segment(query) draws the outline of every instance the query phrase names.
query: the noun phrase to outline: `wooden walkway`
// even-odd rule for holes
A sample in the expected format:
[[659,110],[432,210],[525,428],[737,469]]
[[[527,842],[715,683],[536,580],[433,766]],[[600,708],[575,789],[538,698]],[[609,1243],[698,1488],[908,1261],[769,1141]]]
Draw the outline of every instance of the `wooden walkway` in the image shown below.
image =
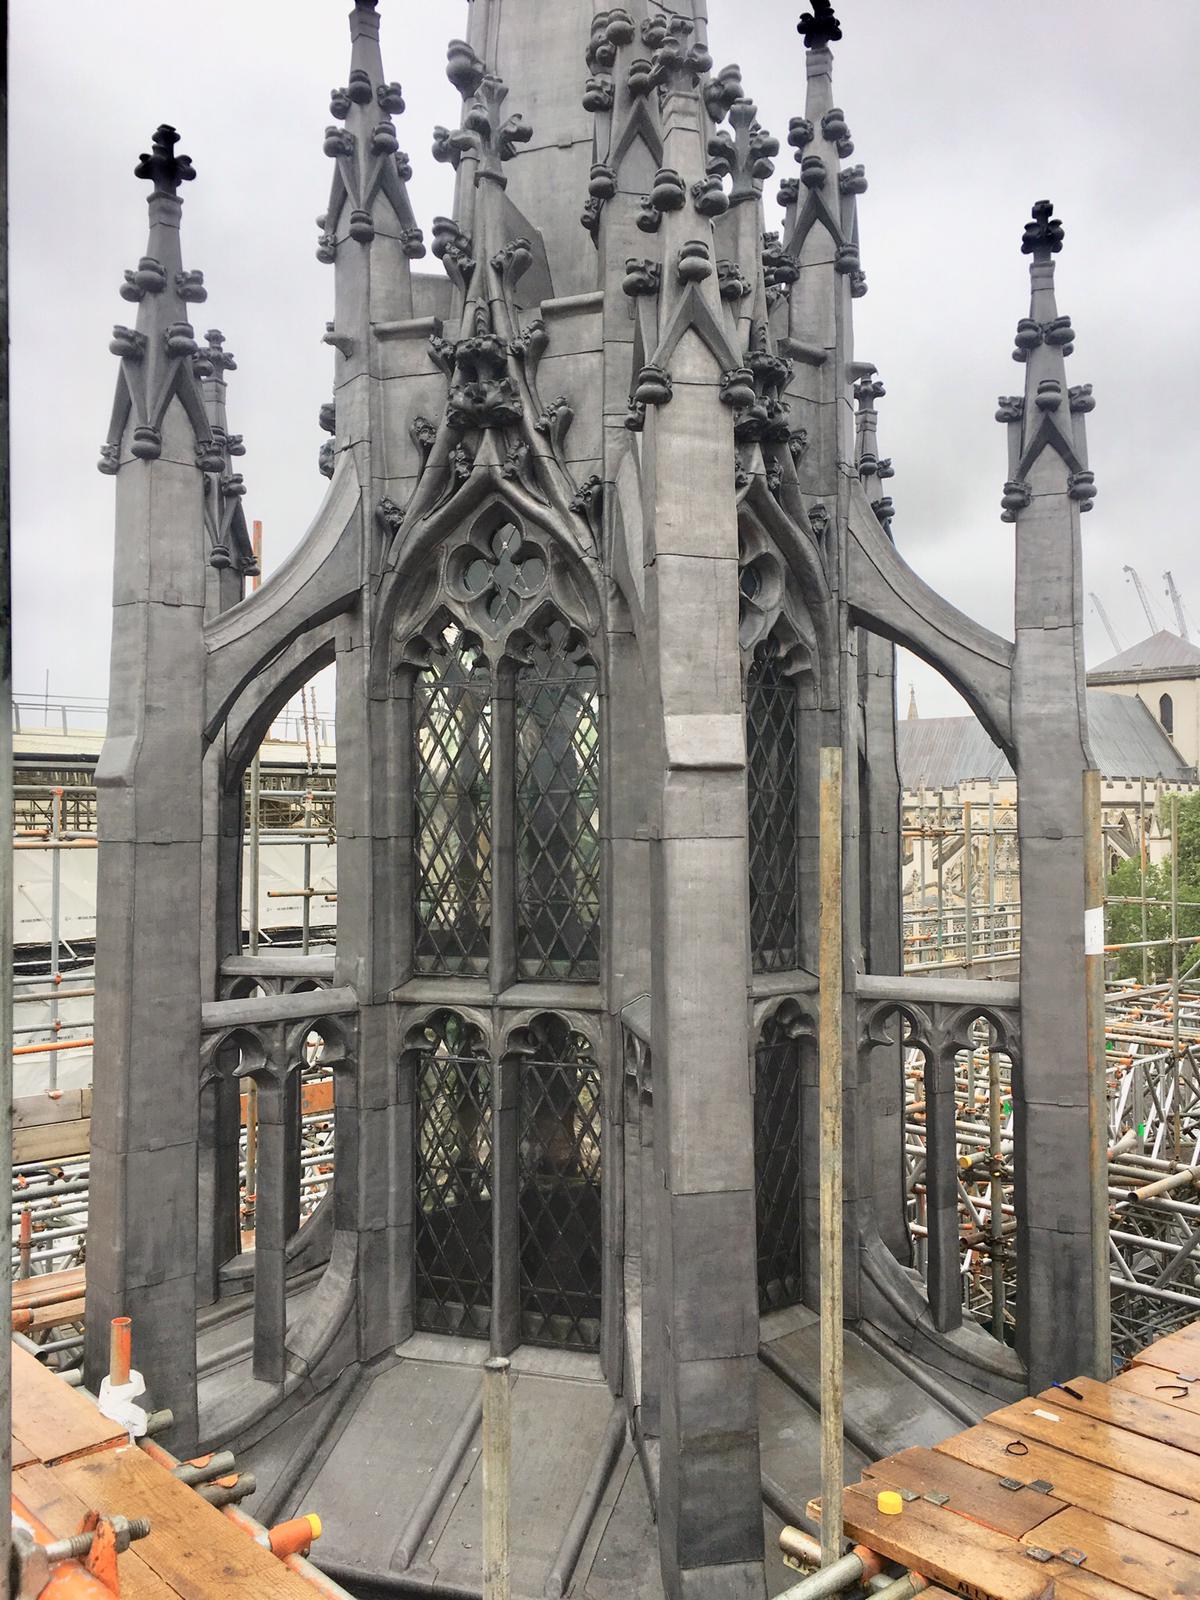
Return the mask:
[[[1081,1378],[992,1412],[984,1421],[930,1449],[907,1449],[873,1464],[844,1495],[845,1533],[855,1541],[916,1571],[951,1594],[989,1600],[1200,1600],[1200,1321],[1151,1345],[1108,1384]],[[903,1506],[899,1515],[879,1511],[879,1492],[899,1490]]]
[[40,1542],[77,1533],[87,1512],[149,1518],[151,1531],[116,1559],[123,1600],[313,1600],[317,1593],[334,1594],[335,1586],[315,1584],[260,1544],[232,1518],[211,1505],[138,1446],[129,1446],[126,1431],[103,1416],[92,1400],[43,1367],[31,1354],[12,1346],[13,1510],[32,1522]]

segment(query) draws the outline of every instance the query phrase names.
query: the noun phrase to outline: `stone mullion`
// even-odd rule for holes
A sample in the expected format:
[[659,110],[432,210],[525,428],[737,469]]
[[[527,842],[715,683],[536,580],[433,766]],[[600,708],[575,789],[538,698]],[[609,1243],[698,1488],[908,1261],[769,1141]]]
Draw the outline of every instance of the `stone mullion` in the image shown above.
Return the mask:
[[[510,1054],[501,1059],[493,1069],[492,1186],[492,1311],[491,1344],[494,1355],[508,1355],[520,1342],[520,1283],[519,1160],[522,1057]],[[497,1038],[503,1018],[496,1016]]]
[[197,1293],[198,1303],[211,1303],[218,1299],[220,1268],[240,1251],[239,1204],[239,1153],[241,1082],[233,1076],[238,1054],[236,1046],[226,1045],[216,1051],[212,1079],[199,1090],[198,1171]]
[[253,1332],[253,1375],[257,1380],[282,1385],[285,1374],[286,1304],[286,1137],[284,1121],[287,1095],[286,1079],[275,1072],[264,1072],[257,1080],[258,1135]]
[[624,1175],[625,1147],[625,1125],[623,1099],[623,1062],[619,1027],[608,1028],[597,1055],[597,1063],[601,1078],[601,1192],[602,1266],[600,1355],[602,1368],[614,1393],[620,1392],[624,1357],[624,1291],[625,1213],[626,1205]]
[[491,712],[491,839],[490,843],[491,889],[490,968],[493,993],[499,993],[517,981],[517,840],[515,667],[503,661],[495,673]]

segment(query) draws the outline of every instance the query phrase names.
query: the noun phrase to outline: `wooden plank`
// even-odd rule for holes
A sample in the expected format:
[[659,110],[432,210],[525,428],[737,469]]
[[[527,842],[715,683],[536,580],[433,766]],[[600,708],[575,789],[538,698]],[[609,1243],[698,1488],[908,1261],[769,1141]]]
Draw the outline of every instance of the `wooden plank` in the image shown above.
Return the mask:
[[85,1285],[85,1268],[81,1266],[60,1271],[34,1275],[24,1279],[14,1280],[11,1287],[11,1302],[14,1310],[24,1308],[34,1301],[53,1295],[63,1294],[67,1298],[74,1298],[83,1293]]
[[1040,1399],[1024,1399],[989,1414],[989,1422],[1027,1439],[1037,1439],[1042,1443],[1200,1503],[1200,1470],[1193,1455],[1166,1444],[1161,1444],[1077,1411],[1071,1413],[1061,1406],[1044,1404]]
[[29,1445],[13,1430],[11,1434],[11,1470],[15,1471],[30,1464],[40,1464],[40,1458],[36,1449]]
[[72,1461],[54,1469],[56,1477],[86,1503],[101,1511],[150,1517],[151,1534],[138,1543],[138,1557],[185,1600],[213,1600],[213,1596],[244,1594],[258,1600],[314,1600],[311,1587],[224,1516],[137,1448],[127,1446]]
[[[1157,1403],[1166,1405],[1200,1419],[1200,1383],[1192,1385],[1179,1385],[1174,1374],[1150,1365],[1138,1364],[1111,1380],[1107,1388],[1123,1393],[1143,1395]],[[1181,1386],[1190,1392],[1181,1395],[1178,1391]]]
[[12,1124],[14,1131],[55,1123],[78,1121],[90,1115],[90,1089],[87,1093],[87,1105],[83,1089],[59,1091],[53,1098],[48,1093],[17,1097],[12,1105]]
[[1200,1321],[1176,1331],[1155,1342],[1133,1358],[1134,1364],[1148,1364],[1174,1370],[1200,1375]]
[[961,1515],[1011,1537],[1020,1537],[1066,1507],[1064,1502],[1025,1487],[1016,1491],[1003,1489],[996,1475],[930,1449],[914,1447],[874,1463],[864,1470],[864,1478],[918,1493],[937,1492],[949,1494],[948,1507]]
[[[13,1491],[55,1537],[66,1537],[79,1531],[85,1515],[91,1509],[63,1484],[58,1481],[53,1471],[38,1464],[14,1475]],[[139,1540],[117,1558],[121,1600],[178,1600],[178,1594],[139,1558]]]
[[1035,1544],[1057,1552],[1069,1547],[1086,1553],[1086,1570],[1116,1581],[1153,1600],[1195,1600],[1200,1594],[1200,1559],[1137,1531],[1121,1527],[1091,1513],[1072,1507],[1058,1514],[1022,1540],[1026,1545]]
[[14,1161],[65,1161],[71,1156],[86,1156],[92,1147],[92,1126],[90,1118],[81,1118],[76,1122],[50,1122],[31,1128],[17,1128],[13,1130],[12,1157]]
[[1048,1563],[1034,1562],[1019,1541],[923,1501],[909,1502],[898,1517],[879,1512],[874,1494],[857,1485],[844,1491],[844,1527],[851,1537],[883,1555],[936,1580],[955,1594],[974,1600],[1045,1600],[1048,1590],[1056,1600],[1133,1600],[1136,1592],[1056,1558]]
[[[1135,1529],[1200,1555],[1200,1508],[1193,1500],[1172,1494],[1129,1476],[1093,1464],[1034,1441],[1025,1441],[988,1421],[947,1439],[935,1450],[994,1473],[1050,1482],[1054,1496],[1131,1529]],[[1025,1453],[1016,1457],[1005,1450],[1010,1443],[1026,1445]]]
[[85,1299],[80,1297],[66,1301],[56,1301],[48,1305],[38,1305],[25,1310],[14,1316],[13,1325],[16,1331],[27,1333],[31,1331],[54,1327],[64,1323],[81,1322],[85,1314]]
[[13,1344],[12,1351],[12,1428],[37,1454],[37,1459],[48,1464],[73,1457],[108,1450],[128,1439],[127,1430],[102,1415],[94,1402],[41,1365],[37,1358]]
[[1200,1456],[1200,1417],[1174,1410],[1159,1397],[1129,1394],[1109,1383],[1102,1383],[1086,1378],[1074,1378],[1070,1386],[1081,1398],[1077,1400],[1061,1387],[1044,1391],[1039,1398],[1046,1410],[1084,1414],[1106,1424]]

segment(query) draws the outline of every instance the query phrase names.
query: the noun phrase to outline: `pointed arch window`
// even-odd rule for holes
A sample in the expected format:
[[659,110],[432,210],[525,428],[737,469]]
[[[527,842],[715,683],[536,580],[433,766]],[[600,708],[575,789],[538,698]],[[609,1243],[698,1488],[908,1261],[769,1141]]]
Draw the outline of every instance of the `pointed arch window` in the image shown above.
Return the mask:
[[599,786],[599,675],[580,638],[557,617],[530,651],[516,678],[517,969],[522,978],[596,980],[599,975],[600,877]]
[[423,973],[464,974],[487,972],[490,942],[492,870],[492,728],[491,673],[480,646],[453,620],[440,630],[426,667],[417,676],[414,693],[414,725],[416,753],[415,836],[415,967]]
[[487,1338],[491,1329],[493,1165],[492,1066],[480,1032],[453,1011],[441,1011],[429,1019],[416,1048],[414,1125],[416,1188],[414,1239],[415,1290],[413,1319],[420,1330]]
[[1159,699],[1159,716],[1160,724],[1165,732],[1169,735],[1173,735],[1173,701],[1171,695],[1164,693]]
[[585,636],[545,600],[523,619],[524,603],[545,578],[545,557],[506,525],[488,544],[492,565],[481,557],[465,567],[461,582],[507,638],[483,646],[489,627],[476,634],[446,608],[412,646],[421,662],[412,679],[411,734],[414,764],[412,825],[414,924],[412,967],[417,974],[487,977],[498,991],[520,980],[596,982],[600,975],[602,841],[600,819],[601,767],[601,672]]
[[533,1053],[521,1061],[519,1171],[520,1308],[522,1338],[528,1343],[599,1348],[602,1268],[601,1189],[601,1087],[599,1067],[589,1040],[557,1015],[537,1017],[530,1029]]
[[754,972],[791,971],[800,965],[800,709],[795,681],[784,671],[774,633],[756,647],[746,681],[747,783],[751,947]]
[[777,1015],[766,1021],[755,1055],[754,1133],[758,1295],[761,1313],[800,1303],[803,1296],[803,1230],[800,1152],[802,1110],[798,1044]]

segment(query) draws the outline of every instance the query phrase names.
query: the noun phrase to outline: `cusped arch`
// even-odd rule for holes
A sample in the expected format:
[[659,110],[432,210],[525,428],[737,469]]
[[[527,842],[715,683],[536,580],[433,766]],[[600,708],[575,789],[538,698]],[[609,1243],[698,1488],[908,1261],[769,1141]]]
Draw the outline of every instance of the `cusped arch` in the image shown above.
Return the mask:
[[[582,550],[554,512],[515,482],[489,469],[478,469],[450,501],[429,514],[405,539],[382,583],[371,671],[373,691],[388,694],[394,673],[405,664],[404,641],[422,631],[441,605],[463,613],[462,621],[487,637],[493,636],[470,611],[466,597],[454,591],[456,551],[465,546],[482,550],[496,530],[509,521],[530,544],[542,539],[549,568],[544,587],[568,617],[590,637],[599,633],[602,614],[602,590],[595,555]],[[507,626],[495,631],[505,636]]]
[[201,1088],[224,1077],[217,1064],[223,1050],[236,1047],[240,1054],[240,1060],[233,1073],[234,1078],[253,1078],[257,1080],[273,1075],[276,1067],[270,1039],[256,1027],[240,1024],[210,1034],[203,1039],[200,1052]]
[[1019,1057],[1020,1040],[1018,1019],[1005,1009],[981,1004],[957,1006],[944,1017],[943,1028],[947,1042],[956,1051],[976,1049],[975,1041],[971,1037],[972,1026],[981,1019],[993,1030],[995,1041],[993,1048],[1008,1056],[1015,1066]]
[[818,1025],[818,996],[814,994],[769,996],[755,1002],[752,1013],[749,1046],[752,1057],[762,1039],[764,1030],[769,1022],[776,1022],[786,1030],[791,1038],[816,1040]]
[[318,1015],[295,1024],[286,1032],[284,1043],[284,1059],[288,1070],[305,1065],[305,1049],[310,1036],[315,1034],[323,1041],[319,1064],[337,1072],[344,1071],[353,1065],[356,1028],[353,1021],[330,1015]]
[[[909,1048],[920,1049],[929,1060],[942,1043],[942,1030],[935,1019],[933,1012],[911,1001],[891,999],[871,1003],[860,1011],[860,1027],[863,1043],[873,1045],[892,1045],[900,1043]],[[898,1041],[890,1030],[892,1019],[897,1017],[908,1026],[909,1034]]]

